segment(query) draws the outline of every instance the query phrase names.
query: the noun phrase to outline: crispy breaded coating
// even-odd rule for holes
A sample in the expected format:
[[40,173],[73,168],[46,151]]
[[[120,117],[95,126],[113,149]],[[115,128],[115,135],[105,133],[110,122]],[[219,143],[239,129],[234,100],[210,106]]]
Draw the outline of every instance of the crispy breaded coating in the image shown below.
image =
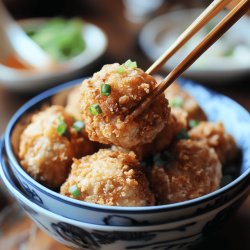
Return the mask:
[[171,115],[175,118],[175,126],[177,126],[177,129],[176,127],[175,131],[178,130],[178,131],[182,128],[186,129],[187,131],[189,124],[189,115],[187,111],[181,108],[177,107],[173,108],[172,106],[171,108],[171,112],[170,110]]
[[[90,156],[86,156],[78,160],[75,159],[69,176],[66,182],[61,186],[61,194],[84,201],[94,203],[113,206],[143,206],[154,205],[155,200],[153,195],[149,188],[148,181],[139,164],[138,160],[133,152],[125,152],[113,151],[106,149],[100,149],[98,152]],[[77,197],[70,192],[70,188],[76,186],[79,193]]]
[[[82,96],[81,101],[81,108],[86,124],[86,130],[91,140],[100,142],[106,144],[112,144],[129,149],[136,146],[151,142],[164,127],[167,126],[170,109],[168,106],[168,102],[163,94],[157,98],[146,113],[134,119],[131,115],[128,115],[132,108],[136,107],[148,94],[152,92],[156,85],[156,82],[153,77],[147,74],[138,68],[132,68],[116,63],[112,64],[106,65],[98,72],[93,75],[93,77],[83,82],[81,89]],[[102,95],[100,90],[103,84],[108,84],[111,89],[110,95]],[[91,113],[90,108],[94,105],[98,105],[98,114]],[[123,71],[119,72],[121,66]]]
[[[81,131],[77,132],[73,127],[74,119],[64,111],[64,108],[60,106],[52,106],[39,112],[33,116],[30,124],[25,129],[21,135],[19,150],[19,156],[22,167],[28,173],[36,180],[40,182],[46,186],[54,189],[59,188],[61,184],[65,181],[69,172],[73,157],[80,157],[94,152],[94,148],[93,143],[86,138]],[[57,131],[61,123],[61,130]],[[64,134],[59,133],[64,131]]]
[[237,146],[234,139],[231,135],[227,133],[222,123],[220,122],[216,123],[204,122],[200,122],[197,126],[193,128],[189,131],[189,135],[191,139],[196,140],[202,140],[206,142],[209,146],[210,147],[214,148],[220,160],[223,165],[228,163],[233,160],[237,156],[238,152]]
[[67,102],[65,107],[65,111],[69,114],[70,114],[78,120],[84,120],[81,113],[80,103],[81,95],[80,89],[80,85],[78,85],[72,89],[69,94],[67,98]]
[[[166,97],[169,101],[173,114],[176,110],[177,109],[181,109],[187,112],[188,120],[194,120],[203,121],[207,120],[205,113],[203,111],[195,99],[182,89],[180,85],[176,82],[175,82],[165,91],[165,95]],[[178,113],[177,112],[177,117],[178,117]]]
[[208,147],[206,143],[202,141],[181,140],[172,146],[171,155],[167,162],[160,160],[157,161],[150,171],[148,177],[150,181],[152,189],[159,204],[165,204],[179,202],[199,197],[215,190],[219,187],[222,175],[221,170],[221,164],[216,153],[213,148]]
[[[156,153],[160,152],[169,146],[173,141],[182,129],[186,130],[188,126],[187,123],[186,115],[186,111],[177,109],[177,111],[173,116],[172,111],[171,111],[168,123],[168,126],[164,127],[164,128],[156,137],[152,142],[134,147],[130,148],[136,155],[139,160],[143,160],[151,156]],[[111,150],[121,150],[124,152],[128,152],[129,150],[118,146],[118,147],[113,145]],[[177,121],[176,116],[177,112],[180,114],[180,115]]]
[[132,148],[131,150],[134,151],[139,160],[143,160],[143,159],[148,157],[153,154],[157,153],[163,150],[168,146],[171,144],[175,137],[183,127],[185,129],[187,128],[187,124],[185,119],[181,119],[181,117],[177,120],[175,116],[170,113],[169,122],[168,120],[168,125],[164,127],[164,128],[156,137],[151,143],[149,143],[142,145],[137,146]]

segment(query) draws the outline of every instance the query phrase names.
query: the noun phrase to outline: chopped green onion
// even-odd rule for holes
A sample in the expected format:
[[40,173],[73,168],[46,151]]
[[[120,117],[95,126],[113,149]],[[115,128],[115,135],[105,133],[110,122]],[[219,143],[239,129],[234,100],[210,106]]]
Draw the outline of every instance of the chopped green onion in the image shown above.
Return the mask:
[[77,185],[74,185],[69,188],[69,192],[71,193],[74,198],[76,198],[80,196],[81,194],[80,190],[78,189]]
[[111,91],[111,86],[108,84],[102,84],[101,87],[101,95],[108,96],[110,95]]
[[129,58],[124,64],[125,66],[130,68],[133,69],[137,67],[137,63],[134,61],[133,63]]
[[124,65],[120,65],[118,69],[117,68],[117,73],[121,73],[120,74],[125,72],[126,70]]
[[133,69],[137,67],[137,63],[136,62],[132,62],[129,67],[132,69]]
[[95,104],[91,105],[89,109],[90,111],[93,115],[97,115],[102,113],[101,106],[100,108],[99,104]]
[[66,133],[67,129],[67,125],[64,120],[60,117],[58,118],[59,122],[57,128],[57,133],[62,136],[63,135]]
[[197,127],[195,126],[199,125],[200,121],[199,120],[195,120],[191,119],[189,122],[189,127],[192,128]]
[[123,64],[128,67],[129,67],[129,65],[133,62],[129,59]]
[[184,103],[184,101],[182,97],[176,96],[178,97],[172,98],[174,99],[169,100],[169,103],[171,107],[183,107]]
[[83,129],[85,125],[83,121],[75,121],[73,124],[73,128],[78,132],[79,132]]
[[176,139],[179,140],[185,139],[189,139],[189,136],[187,132],[184,128],[181,128],[178,134],[176,135]]

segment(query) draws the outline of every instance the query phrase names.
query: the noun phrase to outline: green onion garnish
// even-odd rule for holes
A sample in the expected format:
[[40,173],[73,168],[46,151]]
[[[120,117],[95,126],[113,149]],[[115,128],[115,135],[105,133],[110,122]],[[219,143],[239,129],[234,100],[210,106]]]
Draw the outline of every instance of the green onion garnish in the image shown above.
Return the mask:
[[199,120],[195,120],[191,119],[189,122],[189,127],[192,128],[197,127],[195,126],[199,125],[200,121]]
[[74,198],[76,198],[80,196],[81,195],[80,191],[77,186],[78,185],[74,185],[69,188],[69,192],[71,193]]
[[125,66],[130,68],[133,69],[137,67],[137,63],[134,61],[133,63],[129,58],[124,64]]
[[137,67],[137,63],[136,62],[132,62],[129,67],[132,69],[133,69]]
[[125,72],[126,70],[124,65],[120,65],[118,69],[117,68],[117,73],[121,73],[120,74]]
[[73,124],[73,128],[78,132],[79,132],[83,129],[85,125],[83,121],[75,121]]
[[90,111],[93,115],[97,115],[102,113],[101,106],[100,108],[99,104],[95,104],[91,105],[89,109]]
[[129,59],[123,64],[128,67],[129,67],[129,65],[133,62]]
[[63,135],[66,133],[67,129],[67,125],[64,120],[60,117],[58,118],[59,122],[57,128],[57,133],[62,136]]
[[170,100],[169,99],[169,103],[171,107],[183,107],[184,103],[184,102],[183,98],[182,98],[178,96],[174,98]]
[[189,136],[187,132],[184,128],[181,128],[178,134],[176,135],[176,139],[179,140],[185,139],[189,139]]
[[111,86],[108,84],[102,84],[101,87],[101,95],[108,96],[110,95],[111,91]]

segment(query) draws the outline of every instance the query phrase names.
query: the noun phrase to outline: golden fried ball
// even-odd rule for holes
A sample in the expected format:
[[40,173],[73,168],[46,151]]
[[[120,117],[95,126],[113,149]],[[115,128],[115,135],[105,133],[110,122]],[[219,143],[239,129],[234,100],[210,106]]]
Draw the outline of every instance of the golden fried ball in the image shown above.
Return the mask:
[[169,101],[171,108],[171,109],[174,113],[176,109],[180,109],[185,110],[188,116],[188,120],[194,120],[203,121],[207,120],[205,113],[203,111],[195,99],[182,89],[180,85],[176,82],[175,82],[165,91],[165,95],[166,97]]
[[[186,111],[182,110],[180,110],[178,120],[176,116],[177,112],[173,116],[172,111],[172,109],[169,118],[168,125],[163,128],[163,129],[156,137],[151,143],[148,143],[141,145],[136,146],[131,148],[131,149],[136,155],[139,160],[143,160],[151,156],[156,153],[160,152],[169,146],[176,138],[182,129],[186,130],[188,126],[187,123],[186,115]],[[114,145],[110,148],[113,150],[122,150],[123,152],[127,152],[130,150],[115,146]]]
[[[161,132],[159,132],[155,139],[150,143],[145,144],[134,147],[130,150],[134,151],[137,156],[140,160],[142,160],[150,156],[163,150],[168,146],[170,145],[182,128],[186,129],[187,128],[187,124],[186,120],[183,120],[181,115],[177,121],[176,116],[171,113],[170,114],[168,124],[169,125],[165,126]],[[181,111],[182,113],[186,111]]]
[[170,156],[166,162],[164,162],[160,159],[156,161],[150,172],[148,177],[150,181],[152,191],[154,192],[156,199],[159,204],[163,204],[179,202],[199,197],[215,190],[219,188],[222,175],[221,170],[221,164],[216,153],[213,148],[208,147],[206,143],[201,141],[181,140],[174,144],[171,151]]
[[80,157],[84,155],[94,153],[94,148],[93,143],[86,138],[81,131],[77,131],[73,127],[74,119],[64,111],[64,108],[60,106],[52,106],[39,112],[33,116],[30,124],[25,129],[21,135],[20,139],[19,156],[21,164],[24,170],[32,176],[32,177],[46,186],[54,189],[59,188],[61,184],[65,181],[69,172],[73,157]]
[[[86,156],[78,160],[74,160],[70,174],[66,182],[61,186],[61,194],[84,201],[94,203],[113,206],[141,206],[154,205],[154,197],[149,188],[148,182],[140,167],[138,160],[133,152],[125,152],[113,151],[106,149],[100,149],[98,152],[90,156]],[[76,192],[72,192],[73,189]]]
[[81,95],[80,89],[80,85],[78,85],[72,89],[67,97],[67,102],[65,107],[65,111],[69,114],[70,114],[75,118],[78,120],[84,120],[81,113],[80,103]]
[[220,160],[223,165],[231,161],[236,157],[238,153],[237,146],[234,139],[231,135],[227,133],[222,123],[221,122],[215,123],[204,122],[200,122],[200,123],[189,131],[189,135],[191,139],[196,140],[202,140],[206,141],[209,146],[215,149],[216,153],[217,153]]
[[[135,146],[151,142],[164,127],[168,121],[169,114],[170,110],[167,101],[163,95],[157,98],[146,113],[134,119],[131,115],[128,115],[132,108],[136,107],[148,94],[152,92],[156,85],[156,82],[153,77],[147,74],[138,68],[131,68],[125,65],[115,64],[106,65],[98,72],[93,75],[93,77],[83,82],[81,89],[82,96],[81,101],[81,108],[86,124],[86,130],[91,140],[100,142],[106,144],[112,144],[129,149]],[[105,83],[110,87],[110,94],[104,95],[100,92]]]

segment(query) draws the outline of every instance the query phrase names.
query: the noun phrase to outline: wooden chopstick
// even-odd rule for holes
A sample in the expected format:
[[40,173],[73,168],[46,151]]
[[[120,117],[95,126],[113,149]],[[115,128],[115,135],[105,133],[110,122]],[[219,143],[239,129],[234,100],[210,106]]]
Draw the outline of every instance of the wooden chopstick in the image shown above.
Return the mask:
[[184,31],[170,47],[147,69],[146,73],[151,74],[157,72],[180,48],[202,28],[206,24],[216,15],[228,4],[233,0],[214,0],[200,15],[188,28]]
[[234,24],[245,14],[250,7],[250,0],[243,0],[238,3],[236,7],[227,14],[217,26],[213,28],[197,46],[185,57],[183,61],[176,66],[167,76],[155,89],[148,97],[139,104],[131,114],[133,117],[137,117],[144,112],[157,97],[164,92],[165,89],[172,83],[188,68],[212,45]]

